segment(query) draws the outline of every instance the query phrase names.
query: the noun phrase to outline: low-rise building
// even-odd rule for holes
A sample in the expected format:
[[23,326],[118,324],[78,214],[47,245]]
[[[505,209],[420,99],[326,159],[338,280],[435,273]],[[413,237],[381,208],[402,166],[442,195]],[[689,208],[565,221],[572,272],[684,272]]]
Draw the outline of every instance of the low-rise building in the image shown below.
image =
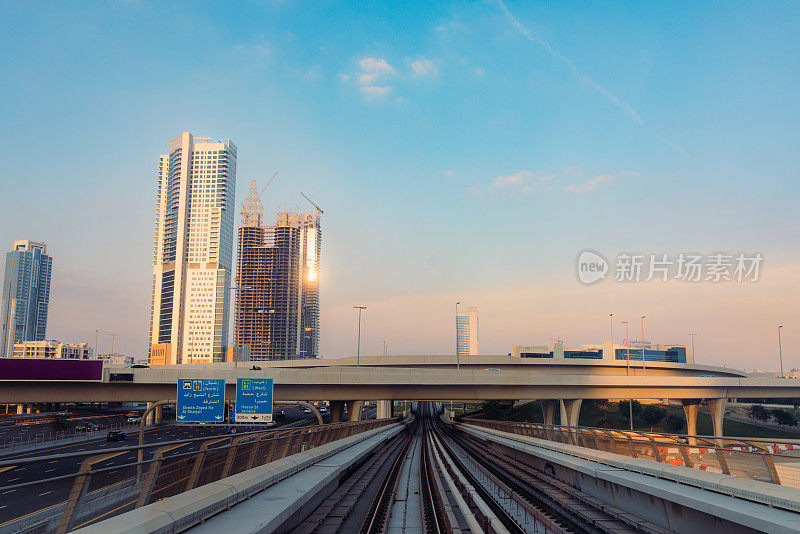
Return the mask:
[[103,360],[106,364],[117,365],[130,365],[134,363],[134,358],[123,354],[113,353],[108,354],[98,355],[97,359]]
[[564,349],[563,341],[555,341],[552,351],[548,345],[540,346],[533,346],[513,345],[510,355],[523,358],[585,359],[608,360],[622,360],[654,362],[694,363],[685,345],[653,344],[648,342],[634,341],[620,345],[607,340],[602,345],[594,344],[581,345],[579,349]]
[[93,359],[93,350],[88,343],[66,343],[55,340],[44,340],[40,341],[25,341],[13,344],[13,357],[18,358],[51,358],[74,359]]

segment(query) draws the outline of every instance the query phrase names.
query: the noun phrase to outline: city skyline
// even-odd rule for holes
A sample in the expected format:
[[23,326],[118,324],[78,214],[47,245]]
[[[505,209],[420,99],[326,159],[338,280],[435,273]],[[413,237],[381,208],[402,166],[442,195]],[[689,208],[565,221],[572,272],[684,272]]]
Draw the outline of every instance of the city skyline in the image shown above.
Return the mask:
[[[362,324],[362,353],[381,354],[384,338],[394,353],[453,353],[452,303],[461,298],[481,308],[481,353],[506,354],[512,346],[561,336],[571,346],[608,337],[607,315],[633,323],[647,313],[648,340],[687,344],[695,331],[698,362],[777,369],[777,325],[782,323],[784,360],[788,369],[800,360],[796,296],[800,291],[800,216],[793,205],[800,192],[793,152],[799,110],[795,97],[798,6],[785,2],[742,11],[732,6],[642,6],[622,12],[610,6],[529,6],[521,3],[464,5],[316,7],[242,4],[235,24],[221,7],[196,5],[164,9],[154,3],[138,2],[97,7],[4,5],[1,40],[16,52],[2,59],[4,71],[15,73],[0,90],[7,109],[1,169],[8,222],[0,230],[0,243],[26,238],[45,241],[56,259],[47,337],[93,344],[95,330],[118,333],[115,350],[144,358],[148,327],[154,155],[163,153],[164,141],[182,130],[235,139],[241,153],[239,176],[264,182],[278,168],[282,174],[263,199],[269,210],[282,201],[304,202],[296,191],[306,191],[326,209],[326,248],[321,315],[322,356],[350,355],[355,351],[354,303],[368,305]],[[575,277],[575,258],[588,247],[611,257],[619,254],[760,253],[765,258],[758,283],[604,282],[585,287]],[[34,218],[24,200],[35,197],[41,209]],[[112,338],[100,336],[100,353],[107,352]],[[42,130],[52,140],[42,158]],[[333,30],[344,20],[352,31]]]

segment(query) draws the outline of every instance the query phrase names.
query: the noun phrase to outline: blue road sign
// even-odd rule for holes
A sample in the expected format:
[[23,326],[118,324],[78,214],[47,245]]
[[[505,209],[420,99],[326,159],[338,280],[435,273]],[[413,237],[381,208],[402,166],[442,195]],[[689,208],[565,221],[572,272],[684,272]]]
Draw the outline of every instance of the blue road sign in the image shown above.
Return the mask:
[[268,423],[272,422],[273,409],[273,378],[237,378],[236,406],[235,411],[235,419],[237,423]]
[[196,422],[224,423],[225,404],[225,381],[221,379],[179,379],[177,386],[177,400],[176,419],[179,423]]

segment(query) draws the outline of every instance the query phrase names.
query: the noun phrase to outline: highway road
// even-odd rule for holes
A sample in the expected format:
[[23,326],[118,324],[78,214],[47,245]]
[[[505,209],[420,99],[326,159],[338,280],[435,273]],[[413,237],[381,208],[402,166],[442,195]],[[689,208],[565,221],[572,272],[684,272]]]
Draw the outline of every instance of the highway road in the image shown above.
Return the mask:
[[[66,500],[73,482],[72,478],[14,489],[5,489],[9,486],[72,474],[78,471],[82,461],[96,451],[136,445],[138,429],[134,428],[124,442],[107,442],[104,437],[71,444],[56,445],[35,451],[0,456],[1,461],[80,452],[86,452],[87,456],[51,460],[19,467],[0,473],[0,527],[9,522],[57,505]],[[145,430],[145,443],[160,443],[193,438],[222,436],[228,433],[228,426],[217,425],[181,426],[171,424]],[[124,468],[118,471],[111,471],[93,476],[90,486],[91,490],[115,483],[132,475],[136,468]],[[98,465],[98,469],[136,462],[136,452],[132,451]],[[297,407],[283,408],[287,419],[274,428],[310,417]],[[203,441],[201,440],[183,447],[175,452],[188,452],[198,450]],[[267,430],[263,427],[238,427],[238,433],[254,430]],[[145,451],[145,459],[151,459],[156,447]]]
[[[20,416],[16,418],[17,424],[7,421],[0,422],[0,444],[22,440],[35,439],[37,435],[55,433],[50,422],[30,424],[20,424],[20,423],[49,417],[54,414],[41,414],[36,416]],[[66,419],[71,430],[77,423],[92,423],[104,426],[124,424],[127,418],[124,410],[104,413],[94,413],[90,412],[84,413],[77,412]]]

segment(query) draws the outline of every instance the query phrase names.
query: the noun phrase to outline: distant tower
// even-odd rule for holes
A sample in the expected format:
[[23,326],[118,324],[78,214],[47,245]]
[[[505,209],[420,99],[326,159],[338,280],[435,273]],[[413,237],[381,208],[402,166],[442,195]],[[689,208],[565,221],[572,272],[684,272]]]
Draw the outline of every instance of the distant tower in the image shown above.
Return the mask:
[[45,340],[49,305],[52,259],[46,252],[46,247],[44,243],[22,240],[14,242],[13,250],[6,254],[5,273],[2,294],[2,331],[0,331],[0,357],[12,357],[13,344],[27,341],[40,341]]
[[457,350],[459,356],[478,355],[478,307],[468,307],[466,312],[459,312],[456,317],[457,325]]
[[234,205],[237,149],[229,139],[194,138],[188,131],[171,140],[168,153],[159,157],[154,248],[153,253],[153,277],[150,334],[150,361],[154,364],[203,363],[224,361],[228,340],[229,295],[233,255]]
[[321,243],[320,213],[312,215],[280,211],[274,227],[266,228],[261,226],[260,206],[253,186],[242,208],[242,223],[239,233],[239,253],[235,340],[236,346],[250,344],[251,360],[314,358],[319,357],[319,259]]

